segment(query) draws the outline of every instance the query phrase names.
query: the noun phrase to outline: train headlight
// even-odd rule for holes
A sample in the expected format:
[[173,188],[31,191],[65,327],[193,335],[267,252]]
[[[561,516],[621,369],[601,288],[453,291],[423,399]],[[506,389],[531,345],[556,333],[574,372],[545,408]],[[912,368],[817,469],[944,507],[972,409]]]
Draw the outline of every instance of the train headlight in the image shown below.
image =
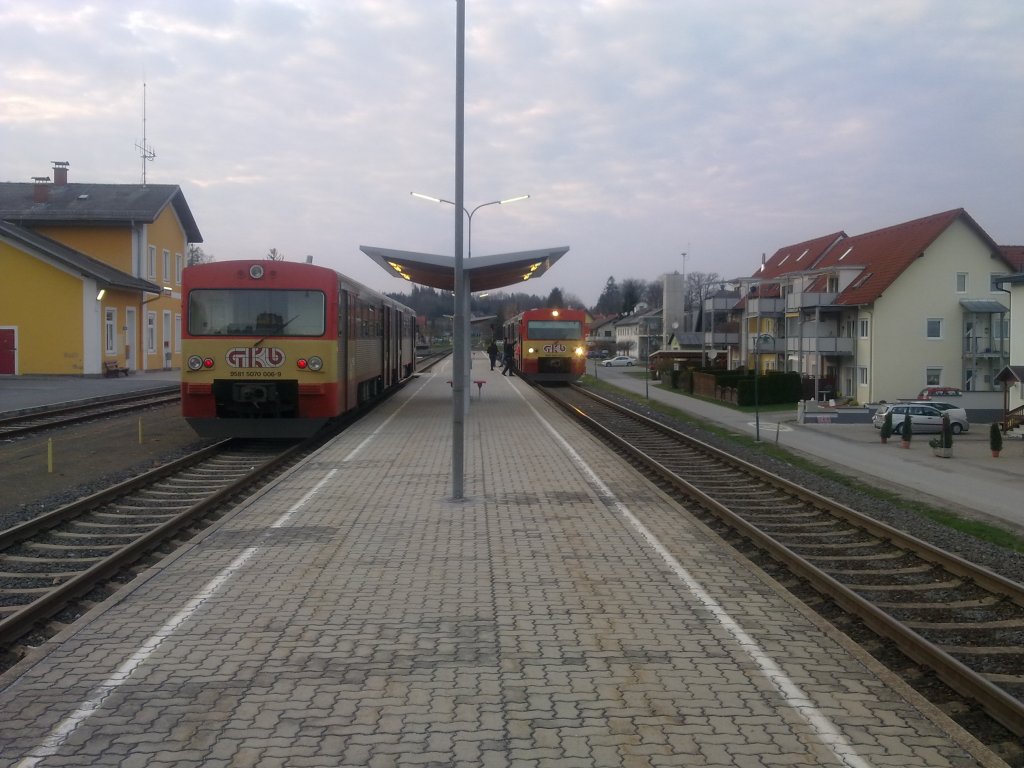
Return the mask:
[[197,355],[193,355],[188,358],[187,362],[187,366],[190,370],[194,371],[198,371],[204,367],[204,363],[203,358]]
[[322,359],[317,356],[313,356],[308,359],[308,366],[309,370],[314,371],[318,371],[322,370],[324,364]]
[[583,357],[585,353],[585,351],[583,347],[576,347],[574,351],[575,356],[578,357]]
[[535,354],[536,350],[534,347],[529,347],[527,351],[528,351],[529,354]]

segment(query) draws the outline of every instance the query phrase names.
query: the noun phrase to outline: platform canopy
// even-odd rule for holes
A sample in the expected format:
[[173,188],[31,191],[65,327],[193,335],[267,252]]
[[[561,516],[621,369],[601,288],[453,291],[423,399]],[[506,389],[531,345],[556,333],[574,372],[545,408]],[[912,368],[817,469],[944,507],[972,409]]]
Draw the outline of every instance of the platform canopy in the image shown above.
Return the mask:
[[[569,246],[558,247],[469,258],[463,260],[463,272],[473,292],[483,291],[518,285],[542,275],[569,250]],[[392,275],[417,284],[448,291],[454,291],[455,257],[450,256],[404,251],[364,245],[359,248]]]

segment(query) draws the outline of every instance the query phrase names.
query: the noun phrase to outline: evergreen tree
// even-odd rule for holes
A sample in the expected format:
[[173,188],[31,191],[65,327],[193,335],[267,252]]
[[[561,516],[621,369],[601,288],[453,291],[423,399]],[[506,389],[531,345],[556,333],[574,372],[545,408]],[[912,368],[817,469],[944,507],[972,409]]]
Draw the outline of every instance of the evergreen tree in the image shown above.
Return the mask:
[[631,312],[640,301],[643,295],[644,287],[644,281],[630,278],[623,281],[621,292],[621,301],[619,311],[624,314]]
[[621,312],[622,298],[620,290],[613,276],[607,279],[605,287],[600,296],[594,308],[596,314],[604,315],[617,314]]

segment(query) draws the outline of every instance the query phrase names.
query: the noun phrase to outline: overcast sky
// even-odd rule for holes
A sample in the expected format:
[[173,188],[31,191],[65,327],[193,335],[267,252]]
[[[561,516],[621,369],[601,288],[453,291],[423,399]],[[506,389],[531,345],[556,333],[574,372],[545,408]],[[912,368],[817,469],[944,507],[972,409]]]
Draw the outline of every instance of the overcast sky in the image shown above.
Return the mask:
[[[652,280],[671,270],[714,272],[726,278],[753,274],[764,252],[839,230],[857,234],[961,206],[1000,244],[1024,244],[1024,1],[1004,0],[466,0],[465,207],[527,193],[530,200],[479,209],[472,219],[472,253],[482,255],[564,245],[571,249],[531,290],[544,295],[556,286],[593,305],[609,277]],[[307,256],[380,290],[407,290],[359,251],[359,244],[452,254],[455,209],[411,197],[412,191],[454,200],[456,3],[451,0],[135,0],[3,0],[0,11],[0,181],[25,181],[51,174],[51,160],[69,160],[71,182],[140,183],[144,82],[146,97],[146,140],[156,154],[145,166],[149,183],[180,184],[204,238],[203,248],[219,260],[264,256],[273,247],[293,261]]]

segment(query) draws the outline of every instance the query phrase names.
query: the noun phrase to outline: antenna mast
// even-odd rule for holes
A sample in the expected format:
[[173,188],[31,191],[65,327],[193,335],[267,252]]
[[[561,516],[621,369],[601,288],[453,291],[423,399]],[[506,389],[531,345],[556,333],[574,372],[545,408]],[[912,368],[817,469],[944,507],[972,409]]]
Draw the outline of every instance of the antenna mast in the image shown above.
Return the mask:
[[137,142],[134,147],[139,150],[142,163],[142,185],[146,186],[146,163],[155,159],[155,150],[147,143],[146,134],[146,84],[144,80],[143,87],[143,136],[141,144]]

